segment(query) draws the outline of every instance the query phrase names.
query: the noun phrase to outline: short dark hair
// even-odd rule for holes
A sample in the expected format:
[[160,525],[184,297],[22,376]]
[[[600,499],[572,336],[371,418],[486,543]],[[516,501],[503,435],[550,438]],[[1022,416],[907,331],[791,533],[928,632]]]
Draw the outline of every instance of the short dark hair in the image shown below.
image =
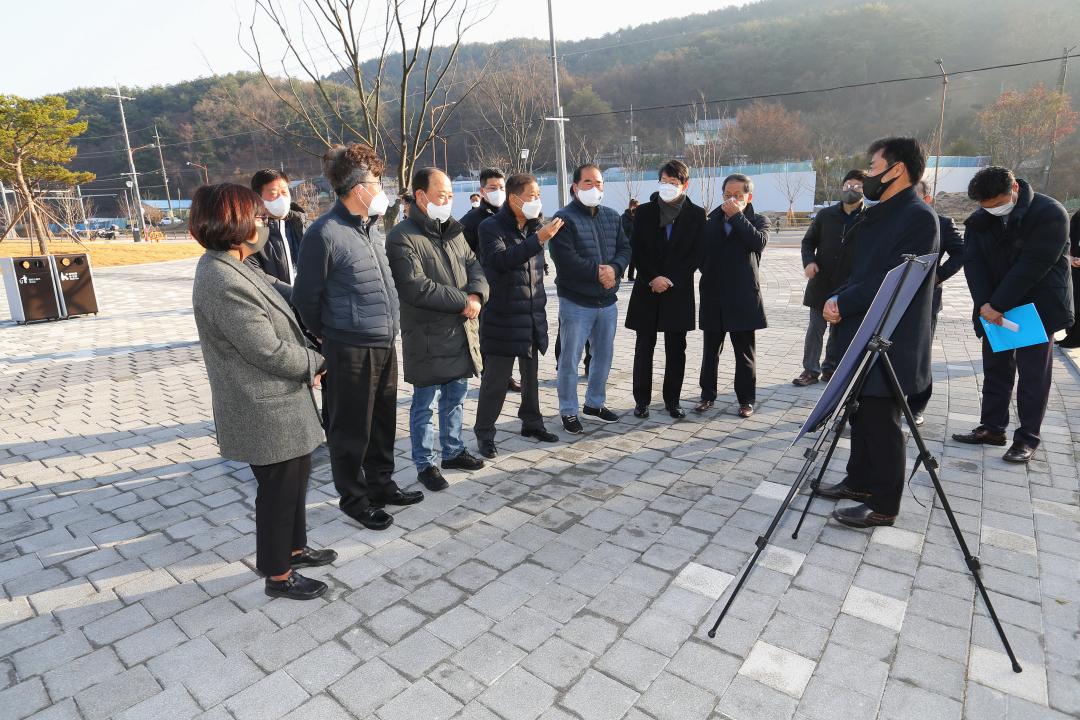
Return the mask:
[[852,169],[847,172],[844,177],[842,183],[846,183],[850,180],[855,179],[859,180],[860,182],[865,180],[866,174],[863,170],[859,169]]
[[913,184],[922,179],[926,166],[926,155],[919,141],[914,138],[891,137],[877,140],[872,143],[867,151],[870,157],[880,151],[889,165],[901,162],[905,165],[909,181]]
[[506,181],[506,190],[507,194],[512,194],[517,195],[530,184],[537,183],[535,176],[527,173],[514,173]]
[[370,145],[362,143],[351,143],[347,145],[337,145],[328,149],[322,158],[323,174],[338,196],[345,196],[357,185],[372,177],[377,178],[381,176],[385,168],[385,162]]
[[723,192],[729,182],[743,182],[744,184],[745,192],[752,194],[754,186],[752,179],[744,174],[738,173],[734,173],[725,178],[721,186],[721,194]]
[[1007,168],[999,166],[990,166],[980,170],[972,177],[968,187],[968,197],[976,202],[980,202],[996,198],[1011,191],[1016,179],[1014,173]]
[[658,179],[664,175],[673,178],[678,179],[681,184],[688,183],[690,175],[688,167],[683,162],[674,159],[668,161],[661,166],[658,172]]
[[200,186],[193,195],[189,218],[189,232],[206,250],[227,251],[252,238],[256,232],[255,216],[264,211],[263,200],[252,190],[234,182]]
[[587,163],[577,166],[573,173],[573,184],[580,182],[583,171],[590,169],[596,169],[599,173],[600,169],[599,166],[594,163]]
[[493,178],[502,179],[505,177],[501,170],[493,167],[489,167],[484,169],[480,172],[479,181],[481,186],[484,186],[488,180]]
[[411,188],[414,194],[418,190],[427,191],[432,177],[437,173],[443,172],[434,167],[425,167],[416,171],[412,178]]
[[257,171],[253,176],[251,180],[250,186],[253,191],[260,194],[265,186],[274,181],[283,180],[287,183],[290,181],[288,176],[284,171],[268,168]]
[[478,192],[474,192],[469,195],[470,201],[475,198],[479,199],[481,196]]

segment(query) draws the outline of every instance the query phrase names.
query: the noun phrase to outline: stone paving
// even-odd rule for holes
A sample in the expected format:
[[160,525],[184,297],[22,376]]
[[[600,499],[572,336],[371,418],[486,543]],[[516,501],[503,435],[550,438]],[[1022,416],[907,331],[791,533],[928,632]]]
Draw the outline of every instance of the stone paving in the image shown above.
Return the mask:
[[[936,389],[924,431],[942,464],[942,479],[1025,672],[1013,675],[925,474],[913,481],[896,527],[870,533],[847,529],[825,519],[832,503],[817,502],[798,541],[789,536],[797,514],[790,511],[714,641],[704,634],[801,464],[801,450],[787,447],[822,388],[794,389],[806,315],[797,250],[771,248],[764,257],[764,283],[771,328],[759,334],[759,412],[747,421],[733,415],[731,355],[723,356],[721,403],[706,417],[634,419],[629,413],[633,334],[620,328],[609,404],[626,415],[618,425],[587,423],[585,435],[548,446],[518,438],[512,398],[501,423],[499,459],[476,474],[449,473],[450,489],[396,513],[396,526],[381,534],[359,528],[337,511],[324,449],[318,453],[309,500],[310,542],[339,550],[336,564],[310,572],[331,584],[328,596],[313,602],[268,601],[254,572],[253,480],[249,468],[217,457],[207,385],[190,308],[191,261],[99,271],[102,316],[19,328],[0,316],[0,717],[20,718],[332,718],[516,720],[933,718],[1065,718],[1080,715],[1080,638],[1078,632],[1080,525],[1075,444],[1080,438],[1080,394],[1076,369],[1058,354],[1043,449],[1027,468],[1005,465],[997,449],[962,446],[941,438],[977,423],[980,362],[961,278],[949,284],[935,352]],[[405,486],[416,480],[407,458],[407,385],[399,394],[398,480]],[[542,402],[552,430],[557,424],[553,361],[542,360]],[[693,399],[702,339],[691,335],[685,401]],[[839,479],[847,453],[844,440],[828,476]]]

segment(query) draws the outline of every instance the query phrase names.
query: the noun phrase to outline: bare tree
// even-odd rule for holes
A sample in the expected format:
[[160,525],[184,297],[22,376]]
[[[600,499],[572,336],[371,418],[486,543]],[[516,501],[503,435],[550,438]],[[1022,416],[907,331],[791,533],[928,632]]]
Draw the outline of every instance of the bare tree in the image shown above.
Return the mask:
[[[536,81],[536,77],[543,77],[547,69],[544,58],[535,55],[523,58],[517,52],[515,59],[487,75],[472,96],[473,105],[487,126],[487,132],[473,134],[478,141],[481,136],[494,136],[495,153],[508,159],[505,164],[498,166],[508,173],[531,172],[543,138],[545,127],[544,116],[550,105],[548,85]],[[526,157],[522,158],[521,150],[527,150]]]
[[496,147],[493,143],[485,142],[485,137],[489,133],[470,131],[469,135],[474,142],[468,144],[469,167],[478,174],[484,168],[490,167],[501,168],[509,167],[510,160],[500,147]]
[[702,204],[708,213],[718,202],[723,189],[718,185],[723,180],[718,175],[719,169],[734,150],[735,142],[733,126],[725,123],[726,115],[724,111],[710,110],[702,94],[700,103],[696,103],[691,106],[686,125],[687,132],[685,154],[691,166],[691,175],[696,177]]
[[[320,155],[326,146],[354,140],[367,143],[385,155],[388,149],[396,155],[396,180],[400,188],[407,188],[415,166],[427,146],[439,135],[457,107],[476,88],[483,71],[460,83],[456,81],[459,51],[465,35],[494,10],[472,0],[384,0],[385,15],[368,26],[373,3],[354,0],[301,0],[296,11],[300,18],[300,29],[294,29],[281,0],[255,0],[252,17],[246,28],[249,39],[245,45],[241,26],[241,45],[276,96],[297,118],[291,126],[279,127],[253,116],[250,120],[313,155]],[[265,21],[281,35],[285,50],[274,65],[266,58],[256,28]],[[377,60],[365,62],[370,45],[361,39],[371,26],[378,39]],[[330,59],[319,62],[318,51],[330,50]],[[445,42],[447,46],[436,48],[436,42]],[[239,108],[243,98],[233,98]],[[302,80],[292,77],[294,68]],[[274,76],[280,71],[288,80]]]
[[630,200],[635,199],[642,201],[640,196],[645,189],[645,181],[641,178],[641,174],[644,169],[642,157],[631,143],[620,148],[616,153],[619,165],[623,172],[622,185],[626,198],[627,206]]
[[787,221],[789,227],[794,226],[794,204],[803,192],[812,188],[811,183],[803,172],[793,171],[790,165],[786,165],[785,171],[775,175],[775,185],[788,202]]
[[63,227],[74,229],[76,225],[83,222],[82,207],[73,189],[65,191],[57,191],[49,200],[53,208],[53,213]]
[[325,209],[319,190],[313,182],[309,181],[303,181],[296,186],[293,195],[293,199],[302,207],[309,218],[314,218],[322,214]]
[[599,165],[601,151],[596,142],[594,142],[585,132],[568,137],[567,156],[568,166],[572,168],[587,164]]

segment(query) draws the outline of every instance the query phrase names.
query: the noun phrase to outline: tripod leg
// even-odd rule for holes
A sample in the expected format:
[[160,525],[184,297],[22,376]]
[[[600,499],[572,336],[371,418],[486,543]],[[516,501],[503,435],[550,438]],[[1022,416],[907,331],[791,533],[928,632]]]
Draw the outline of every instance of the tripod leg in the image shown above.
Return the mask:
[[824,460],[817,475],[810,483],[811,492],[801,513],[799,519],[791,537],[796,540],[810,508],[818,493],[819,486],[830,463],[832,456],[850,416],[853,411],[853,406],[858,402],[853,398],[851,398],[838,422],[832,430],[833,435]]
[[757,549],[743,570],[736,585],[719,615],[708,633],[709,638],[715,638],[717,629],[746,581],[748,576],[773,534],[781,519],[808,476],[813,465],[816,452],[808,453],[803,466],[793,482],[783,502],[765,532],[755,540]]
[[900,405],[924,464],[934,486],[936,494],[948,519],[959,546],[964,556],[966,564],[974,580],[992,621],[1012,664],[1012,668],[1015,673],[1022,673],[1022,668],[1018,662],[980,576],[980,564],[978,558],[971,554],[936,471],[937,463],[929,452],[918,428],[915,424],[913,415],[887,353],[881,353],[881,360],[896,400]]

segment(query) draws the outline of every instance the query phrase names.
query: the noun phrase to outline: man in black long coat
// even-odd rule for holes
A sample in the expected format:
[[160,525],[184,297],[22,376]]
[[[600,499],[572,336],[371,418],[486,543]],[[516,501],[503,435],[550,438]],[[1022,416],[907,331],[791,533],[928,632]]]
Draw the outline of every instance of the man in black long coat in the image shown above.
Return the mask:
[[[821,381],[828,382],[846,350],[838,341],[838,333],[835,326],[830,327],[821,314],[825,304],[835,290],[847,281],[854,259],[858,236],[858,226],[865,210],[862,192],[863,170],[851,169],[844,177],[841,193],[841,201],[818,212],[801,243],[801,254],[807,283],[804,294],[803,305],[809,308],[809,320],[804,340],[803,372],[792,381],[795,386],[806,387]],[[821,358],[823,340],[826,330],[828,334],[824,363]]]
[[[1074,316],[1080,318],[1080,210],[1071,217],[1069,234],[1070,240],[1070,260],[1073,289],[1073,296]],[[1078,318],[1068,330],[1064,338],[1056,342],[1058,346],[1067,349],[1080,348],[1080,320]]]
[[[829,323],[839,323],[840,340],[850,344],[887,273],[904,261],[904,254],[922,255],[937,252],[939,227],[935,211],[918,196],[913,186],[922,177],[927,159],[918,141],[911,138],[889,138],[874,142],[868,151],[873,160],[863,183],[864,196],[879,203],[868,210],[861,224],[855,263],[848,283],[826,302],[823,314]],[[893,524],[899,509],[905,474],[905,442],[901,425],[901,405],[886,378],[883,363],[874,365],[858,397],[858,408],[851,418],[851,451],[844,481],[819,488],[819,493],[827,498],[860,500],[861,504],[834,510],[833,517],[843,524],[861,528]],[[931,358],[930,328],[934,278],[930,273],[891,334],[892,346],[887,353],[905,395],[925,390],[930,378]]]
[[[931,322],[931,342],[936,334],[938,319],[942,306],[942,284],[962,269],[964,260],[964,239],[952,218],[938,214],[940,248],[935,275],[935,280]],[[917,393],[908,397],[908,403],[914,417],[916,425],[921,425],[925,422],[923,414],[932,396],[933,385],[932,379],[923,392]],[[916,185],[916,191],[926,204],[932,205],[934,200],[929,182],[921,180]]]
[[980,319],[1001,325],[1004,312],[1029,303],[1034,304],[1049,339],[1056,331],[1073,325],[1074,314],[1069,256],[1068,214],[1053,198],[1035,192],[1027,182],[1016,178],[1008,168],[989,167],[979,171],[970,182],[967,195],[982,206],[966,219],[965,272],[974,304],[973,317],[976,334],[981,337],[984,377],[980,425],[969,433],[952,435],[955,441],[972,444],[1005,445],[1013,386],[1017,386],[1017,408],[1020,422],[1004,460],[1016,463],[1027,463],[1040,443],[1040,432],[1050,392],[1053,354],[1050,342],[995,353],[986,338]]
[[739,405],[739,415],[745,419],[753,414],[756,400],[756,360],[755,331],[767,327],[759,276],[760,257],[769,239],[770,223],[766,217],[755,213],[752,205],[753,181],[744,174],[732,174],[722,184],[723,202],[709,214],[704,231],[700,291],[700,326],[704,333],[704,347],[700,377],[701,399],[694,412],[703,412],[713,407],[717,394],[717,377],[719,357],[726,334],[731,338],[736,364],[734,387]]
[[679,160],[671,160],[659,170],[659,188],[646,203],[638,207],[634,221],[631,266],[638,268],[624,326],[637,332],[633,371],[634,415],[640,418],[648,417],[652,390],[653,361],[658,332],[663,332],[666,358],[662,396],[667,412],[675,419],[686,417],[679,403],[685,371],[686,332],[694,329],[695,304],[693,278],[701,260],[702,234],[706,219],[704,210],[692,202],[685,194],[689,184],[689,168]]
[[481,314],[480,347],[485,366],[480,388],[474,430],[480,454],[488,458],[496,457],[495,424],[502,410],[513,365],[516,360],[522,371],[520,417],[522,422],[521,435],[545,442],[555,442],[559,437],[545,429],[538,398],[538,360],[548,347],[548,328],[544,279],[544,247],[563,225],[559,218],[545,224],[540,213],[540,192],[535,176],[521,173],[510,176],[506,183],[507,200],[494,215],[480,224],[478,237],[484,272],[489,285],[490,297]]

